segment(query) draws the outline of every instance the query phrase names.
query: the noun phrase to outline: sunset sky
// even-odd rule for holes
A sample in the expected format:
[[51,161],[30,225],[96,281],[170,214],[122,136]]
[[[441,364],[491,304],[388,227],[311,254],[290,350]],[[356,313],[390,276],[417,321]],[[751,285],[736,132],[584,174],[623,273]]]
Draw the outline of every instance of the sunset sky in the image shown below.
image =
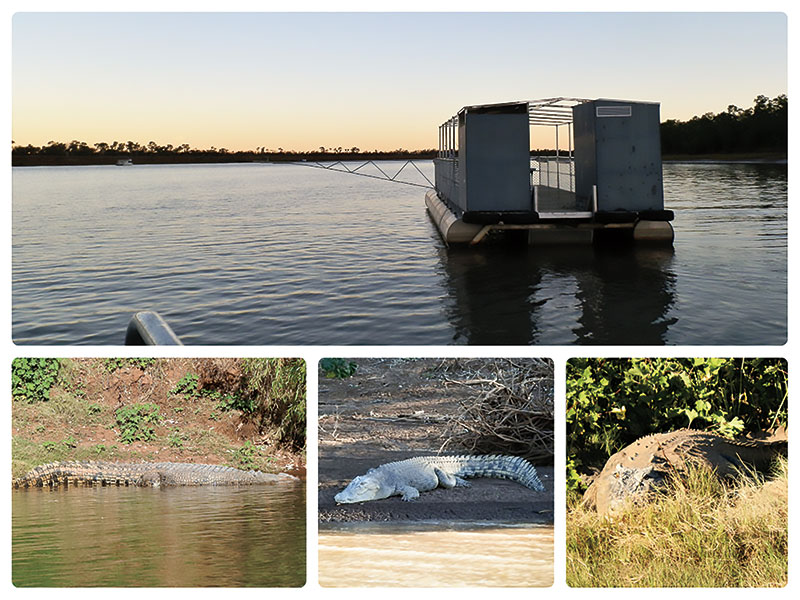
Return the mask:
[[724,111],[730,103],[746,109],[760,93],[772,98],[787,91],[787,17],[780,13],[135,13],[17,13],[12,20],[12,140],[20,145],[77,140],[89,143],[123,141],[249,150],[261,147],[306,150],[324,146],[368,149],[435,148],[438,125],[464,105],[554,97],[615,98],[661,102],[661,120]]

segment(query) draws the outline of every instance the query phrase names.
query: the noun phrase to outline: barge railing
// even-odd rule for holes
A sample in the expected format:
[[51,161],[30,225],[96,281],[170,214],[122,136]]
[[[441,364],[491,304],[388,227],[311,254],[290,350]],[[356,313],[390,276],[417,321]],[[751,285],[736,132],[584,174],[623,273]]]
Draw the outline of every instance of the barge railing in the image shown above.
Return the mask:
[[152,345],[184,345],[166,322],[157,312],[151,311],[142,311],[134,314],[130,321],[126,332],[125,345],[131,346]]
[[531,158],[531,187],[539,185],[574,192],[575,188],[575,177],[574,160],[572,157],[552,156],[535,156]]

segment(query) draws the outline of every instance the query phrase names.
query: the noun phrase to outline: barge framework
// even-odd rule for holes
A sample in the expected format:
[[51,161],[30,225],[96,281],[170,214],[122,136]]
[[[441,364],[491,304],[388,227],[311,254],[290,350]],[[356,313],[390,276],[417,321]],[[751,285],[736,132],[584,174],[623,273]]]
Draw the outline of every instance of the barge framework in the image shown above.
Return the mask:
[[[429,214],[446,243],[478,244],[492,231],[518,231],[526,235],[528,244],[583,243],[622,239],[639,243],[673,244],[674,234],[670,221],[674,218],[672,211],[665,210],[659,128],[659,107],[657,103],[599,99],[561,98],[465,107],[439,127],[439,150],[434,160],[435,188],[426,193],[425,202]],[[531,156],[531,129],[543,126],[555,128],[555,155]],[[567,150],[563,155],[558,136],[565,127]]]

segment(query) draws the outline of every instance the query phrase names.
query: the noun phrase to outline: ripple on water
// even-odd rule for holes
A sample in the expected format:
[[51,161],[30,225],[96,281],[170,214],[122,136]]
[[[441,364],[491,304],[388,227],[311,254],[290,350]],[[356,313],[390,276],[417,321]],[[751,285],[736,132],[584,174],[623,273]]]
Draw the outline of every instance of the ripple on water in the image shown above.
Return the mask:
[[160,490],[136,488],[113,488],[15,491],[12,495],[12,582],[18,587],[176,586],[297,587],[305,583],[305,490],[302,484],[289,483],[274,486],[177,488]]
[[[593,251],[585,248],[445,248],[425,213],[422,189],[290,165],[204,165],[138,166],[131,169],[84,167],[13,168],[13,338],[21,344],[118,344],[133,311],[157,310],[186,343],[251,345],[360,344],[422,345],[463,344],[782,344],[786,338],[787,259],[787,178],[785,165],[664,165],[666,206],[676,212],[674,253]],[[736,288],[735,302],[725,302]],[[765,304],[771,317],[763,319]]]

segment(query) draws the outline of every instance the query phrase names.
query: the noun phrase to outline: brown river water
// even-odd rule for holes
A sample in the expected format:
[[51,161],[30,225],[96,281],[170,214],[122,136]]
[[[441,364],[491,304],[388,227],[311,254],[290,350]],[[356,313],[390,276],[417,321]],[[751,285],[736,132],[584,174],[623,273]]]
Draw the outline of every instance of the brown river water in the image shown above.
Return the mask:
[[162,587],[252,587],[298,587],[304,585],[306,578],[305,486],[301,483],[287,483],[273,486],[170,488],[72,488],[68,490],[20,490],[12,492],[12,583],[18,587]]
[[390,524],[361,523],[319,527],[319,584],[324,587],[361,587],[376,586],[399,587],[476,587],[480,586],[503,587],[550,587],[553,583],[553,526],[535,525],[464,524],[456,527],[449,524]]

